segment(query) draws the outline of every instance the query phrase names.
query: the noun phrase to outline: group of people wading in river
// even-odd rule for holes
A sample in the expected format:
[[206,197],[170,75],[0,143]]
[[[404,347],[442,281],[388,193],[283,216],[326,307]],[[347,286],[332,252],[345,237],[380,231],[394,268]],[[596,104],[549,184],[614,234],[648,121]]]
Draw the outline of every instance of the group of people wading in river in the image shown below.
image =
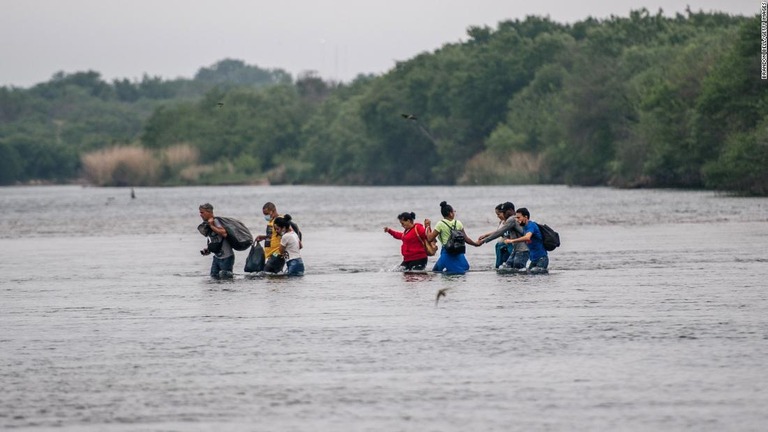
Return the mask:
[[[466,244],[478,247],[495,240],[496,261],[494,266],[501,271],[539,273],[546,273],[549,261],[547,251],[544,247],[541,231],[537,223],[531,220],[529,211],[525,208],[515,209],[514,203],[508,202],[497,205],[495,211],[500,223],[496,230],[482,235],[475,241],[466,233],[464,224],[456,218],[456,210],[444,200],[440,205],[442,219],[433,226],[430,219],[425,219],[423,224],[416,222],[416,215],[412,212],[404,212],[396,216],[404,230],[400,231],[384,226],[384,231],[402,242],[401,250],[403,260],[400,266],[403,271],[425,271],[429,256],[436,254],[439,242],[439,256],[432,268],[432,272],[441,272],[451,274],[465,274],[470,267],[466,257]],[[267,224],[265,234],[253,238],[254,246],[264,240],[263,268],[259,271],[274,274],[283,273],[290,276],[303,275],[305,269],[300,251],[302,247],[301,232],[289,215],[280,215],[274,203],[268,202],[261,209]],[[200,216],[206,229],[204,233],[210,238],[218,236],[220,246],[213,250],[205,249],[200,252],[204,255],[214,254],[210,274],[214,278],[231,278],[234,265],[234,251],[227,239],[228,231],[219,219],[214,216],[212,205],[207,203],[199,207]]]
[[404,231],[398,231],[384,226],[385,232],[402,241],[401,251],[403,256],[402,269],[406,271],[414,271],[425,270],[434,242],[439,242],[441,247],[438,259],[432,268],[433,272],[443,272],[453,274],[462,274],[468,272],[470,265],[466,258],[466,244],[478,247],[497,239],[495,268],[506,271],[524,271],[532,273],[546,273],[549,264],[548,253],[544,247],[541,231],[537,223],[530,219],[530,212],[525,208],[516,209],[513,203],[507,202],[497,205],[495,211],[499,221],[499,227],[494,231],[481,235],[476,241],[467,235],[463,223],[455,218],[456,212],[452,206],[444,201],[439,204],[442,218],[432,229],[431,219],[425,219],[423,225],[415,221],[415,213],[406,211],[397,216]]

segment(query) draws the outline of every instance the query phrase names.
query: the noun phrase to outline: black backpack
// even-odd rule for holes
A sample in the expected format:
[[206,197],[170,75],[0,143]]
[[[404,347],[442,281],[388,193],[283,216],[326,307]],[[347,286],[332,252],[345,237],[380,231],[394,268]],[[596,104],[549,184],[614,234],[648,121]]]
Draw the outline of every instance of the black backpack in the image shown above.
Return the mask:
[[453,227],[449,226],[447,222],[443,221],[444,224],[449,227],[450,231],[448,240],[446,242],[443,246],[447,253],[452,254],[458,254],[465,253],[466,249],[466,240],[462,231],[456,229],[457,221],[454,221]]
[[539,228],[542,238],[544,248],[548,251],[552,251],[560,246],[560,238],[558,233],[546,224],[538,224]]

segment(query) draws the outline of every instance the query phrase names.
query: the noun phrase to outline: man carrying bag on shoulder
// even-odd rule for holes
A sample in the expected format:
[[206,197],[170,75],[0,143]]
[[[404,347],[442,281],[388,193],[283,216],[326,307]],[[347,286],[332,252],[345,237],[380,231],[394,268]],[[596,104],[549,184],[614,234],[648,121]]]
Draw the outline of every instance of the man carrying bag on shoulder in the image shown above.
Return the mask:
[[210,272],[210,276],[215,279],[232,278],[235,258],[233,249],[227,240],[227,231],[221,223],[214,215],[213,210],[213,205],[206,203],[199,206],[199,212],[200,216],[203,221],[198,228],[201,234],[208,238],[208,246],[199,252],[203,255],[213,254],[213,258]]

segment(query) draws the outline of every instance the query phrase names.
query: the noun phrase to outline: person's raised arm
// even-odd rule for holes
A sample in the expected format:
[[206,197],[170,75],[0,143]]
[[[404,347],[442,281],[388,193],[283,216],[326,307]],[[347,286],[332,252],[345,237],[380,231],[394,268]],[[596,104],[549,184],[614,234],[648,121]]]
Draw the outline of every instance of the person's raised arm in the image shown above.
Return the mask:
[[211,217],[207,222],[210,228],[216,233],[222,237],[225,238],[227,237],[227,232],[225,228],[224,227],[216,226],[214,217]]
[[388,233],[389,234],[393,237],[400,240],[401,239],[403,238],[403,233],[392,229],[388,227],[384,227],[384,232]]
[[439,231],[431,229],[431,220],[429,219],[425,219],[424,223],[427,241],[432,242],[436,241],[435,240],[439,235]]
[[514,228],[516,220],[513,217],[511,221],[507,222],[495,231],[485,236],[481,236],[478,240],[481,244],[487,243],[497,238],[507,231]]

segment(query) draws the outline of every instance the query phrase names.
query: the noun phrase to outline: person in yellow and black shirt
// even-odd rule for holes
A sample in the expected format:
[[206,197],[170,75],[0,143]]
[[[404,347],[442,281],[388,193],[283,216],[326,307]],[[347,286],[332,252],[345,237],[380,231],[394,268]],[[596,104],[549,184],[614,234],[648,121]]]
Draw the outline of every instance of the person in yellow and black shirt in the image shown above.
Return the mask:
[[[276,208],[275,204],[271,202],[266,202],[262,209],[265,220],[267,221],[266,234],[256,236],[255,241],[264,241],[265,264],[264,269],[265,272],[276,273],[281,272],[285,264],[285,260],[280,254],[280,234],[275,230],[274,223],[275,219],[280,216]],[[302,235],[297,224],[291,221],[291,228],[298,236],[300,240],[300,247],[304,247],[301,243]]]

